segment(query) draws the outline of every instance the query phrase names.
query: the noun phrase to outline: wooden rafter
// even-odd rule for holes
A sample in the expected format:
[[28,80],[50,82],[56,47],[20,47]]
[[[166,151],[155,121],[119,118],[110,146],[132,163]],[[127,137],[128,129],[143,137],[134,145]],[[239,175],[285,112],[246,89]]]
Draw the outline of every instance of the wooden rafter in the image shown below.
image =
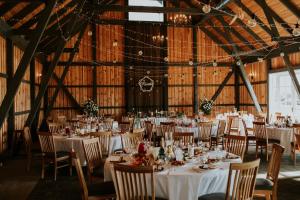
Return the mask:
[[8,90],[4,98],[0,107],[0,126],[1,128],[10,108],[12,104],[14,98],[17,92],[23,78],[26,72],[26,70],[29,64],[35,53],[37,47],[40,41],[46,27],[48,23],[52,12],[55,6],[57,1],[55,0],[49,0],[47,3],[45,8],[43,12],[43,15],[38,23],[36,31],[34,35],[32,35],[31,39],[25,50],[21,60],[13,78],[10,90]]
[[[261,107],[259,103],[253,88],[250,81],[249,80],[243,63],[240,57],[241,56],[236,56],[236,59],[239,63],[239,68],[240,74],[248,91],[253,102],[255,106],[257,111],[260,112],[262,111]],[[237,46],[232,39],[230,31],[230,29],[227,22],[225,21],[223,17],[219,16],[217,16],[222,24],[225,28],[224,28],[226,35],[228,41],[232,44],[233,50],[235,54],[238,54],[238,51]]]

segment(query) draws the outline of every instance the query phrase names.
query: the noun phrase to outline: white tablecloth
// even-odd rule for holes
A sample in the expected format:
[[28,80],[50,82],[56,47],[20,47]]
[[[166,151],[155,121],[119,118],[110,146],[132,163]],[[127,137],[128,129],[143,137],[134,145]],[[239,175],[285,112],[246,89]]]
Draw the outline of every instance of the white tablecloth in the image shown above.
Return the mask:
[[280,145],[284,146],[285,148],[284,154],[287,155],[289,155],[291,151],[291,142],[294,140],[293,135],[293,129],[291,128],[282,128],[270,127],[265,128],[267,129],[268,138],[271,139],[276,139],[280,140]]
[[89,138],[91,137],[77,137],[79,136],[68,138],[70,137],[60,136],[54,136],[54,142],[56,147],[56,151],[71,151],[72,149],[76,152],[78,157],[79,157],[81,164],[81,165],[85,166],[87,164],[85,156],[84,151],[82,144],[82,140]]
[[[172,166],[165,170],[161,172],[156,172],[154,176],[155,178],[155,187],[156,197],[164,198],[172,200],[197,200],[199,196],[206,194],[218,192],[226,192],[227,183],[228,179],[229,166],[229,162],[221,162],[217,164],[218,168],[217,169],[205,170],[201,172],[196,172],[193,168],[198,166],[200,163],[188,163],[183,166],[177,167]],[[109,181],[113,180],[112,175],[112,165],[109,161],[110,159],[109,157],[106,161],[104,168],[104,177],[105,181]],[[238,159],[232,161],[236,162],[242,162]],[[150,178],[148,182],[150,184]],[[212,154],[215,152],[211,152]]]
[[[88,163],[86,163],[86,158],[85,156],[83,147],[82,142],[84,139],[88,139],[90,138],[89,136],[85,137],[80,137],[76,136],[69,138],[70,137],[60,136],[54,136],[54,140],[56,148],[56,151],[70,151],[73,149],[77,154],[79,158],[82,165],[84,166]],[[116,135],[111,137],[110,151],[109,152],[110,154],[114,152],[115,150],[123,148],[122,147],[121,137],[118,135]]]
[[[198,138],[199,136],[199,128],[197,127],[188,127],[176,126],[175,128],[175,132],[193,132],[194,134],[194,138]],[[213,136],[217,135],[218,123],[214,123],[212,127],[212,131],[211,134]],[[201,131],[200,129],[200,133],[201,135]]]

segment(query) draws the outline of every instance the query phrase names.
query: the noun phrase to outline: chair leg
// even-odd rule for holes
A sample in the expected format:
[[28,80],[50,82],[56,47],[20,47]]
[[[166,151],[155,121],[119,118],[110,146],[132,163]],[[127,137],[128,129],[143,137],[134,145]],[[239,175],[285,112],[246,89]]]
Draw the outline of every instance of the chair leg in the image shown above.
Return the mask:
[[43,156],[42,159],[42,171],[41,178],[44,179],[45,167],[45,161]]
[[256,158],[258,158],[258,144],[256,144]]
[[57,174],[57,163],[58,162],[54,161],[54,179],[56,182]]
[[27,157],[27,170],[29,173],[31,165],[31,161],[32,157],[30,153],[29,153]]
[[268,144],[266,147],[267,160],[268,162],[269,158],[268,146]]
[[70,161],[69,165],[70,164],[69,168],[70,172],[70,176],[72,176],[72,165],[73,167],[72,162],[72,157],[70,155],[69,163]]

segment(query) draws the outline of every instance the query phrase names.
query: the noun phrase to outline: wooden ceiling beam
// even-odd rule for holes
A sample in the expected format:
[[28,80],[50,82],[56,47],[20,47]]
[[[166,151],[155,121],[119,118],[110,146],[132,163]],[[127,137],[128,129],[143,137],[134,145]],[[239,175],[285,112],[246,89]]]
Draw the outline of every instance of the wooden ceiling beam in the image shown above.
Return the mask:
[[[267,9],[269,13],[288,33],[292,34],[292,27],[289,26],[287,22],[282,19],[277,13],[266,4],[267,8]],[[255,1],[260,7],[264,7],[266,5],[261,1],[263,0],[255,0]],[[276,24],[273,25],[276,26]],[[268,18],[267,15],[266,17]],[[272,26],[271,29],[272,31]]]
[[300,19],[300,10],[295,4],[290,1],[292,0],[280,0],[281,3],[287,8],[288,8],[288,10],[292,13],[299,19]]
[[[240,57],[239,55],[235,56],[236,60],[240,63],[239,66],[235,66],[238,67],[239,67],[239,71],[242,79],[245,85],[252,100],[254,104],[257,111],[260,112],[262,111],[261,107],[258,101],[257,97],[249,79],[245,70],[245,68],[243,62]],[[231,35],[230,28],[228,27],[224,18],[220,16],[220,18],[219,16],[220,21],[224,27],[225,32],[227,37],[229,41],[233,46],[233,50],[235,54],[238,54],[238,50],[237,46],[234,42]]]
[[104,5],[106,6],[95,4],[87,4],[86,7],[87,8],[90,10],[95,12],[95,14],[97,14],[108,11],[119,12],[137,12],[156,13],[177,13],[191,15],[201,15],[205,14],[203,12],[199,12],[199,9],[197,8],[188,8],[168,7],[158,7],[138,6],[132,6],[112,5]]
[[[240,1],[242,0],[235,0],[234,3],[238,6],[251,17],[254,15],[256,14],[254,13],[245,5]],[[271,30],[268,27],[260,18],[256,16],[256,20],[257,20],[259,26],[266,32],[271,36],[272,34]]]
[[3,3],[0,7],[0,16],[4,16],[5,14],[6,13],[18,4],[16,3],[12,3],[14,4],[10,3],[10,4],[6,3],[4,5]]
[[0,107],[0,127],[2,127],[9,110],[12,105],[13,100],[17,92],[23,78],[30,63],[30,62],[34,56],[35,52],[44,32],[45,29],[48,23],[52,12],[55,7],[57,1],[55,0],[49,0],[43,12],[43,16],[38,23],[36,32],[32,36],[30,41],[26,48],[12,80],[12,83],[10,88],[5,95]]
[[[284,53],[283,58],[285,64],[287,68],[293,84],[299,97],[300,97],[300,85],[295,72],[292,65],[287,52],[286,51],[284,44],[283,46],[283,41],[279,41],[278,43],[279,47],[280,50]],[[269,24],[271,28],[273,35],[273,37],[280,38],[280,34],[275,24],[274,18],[275,19],[276,17],[274,16],[275,14],[270,8],[267,4],[265,0],[261,0],[259,3],[259,4],[263,10],[267,18]]]

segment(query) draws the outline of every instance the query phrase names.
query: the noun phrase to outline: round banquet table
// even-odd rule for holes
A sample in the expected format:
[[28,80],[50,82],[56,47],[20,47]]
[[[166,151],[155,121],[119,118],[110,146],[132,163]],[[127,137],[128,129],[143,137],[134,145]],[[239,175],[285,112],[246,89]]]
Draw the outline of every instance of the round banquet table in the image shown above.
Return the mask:
[[[85,166],[87,163],[86,164],[86,159],[83,148],[82,141],[86,139],[90,139],[89,135],[84,137],[76,136],[71,137],[55,135],[54,137],[54,141],[56,149],[56,151],[69,151],[74,150],[79,158],[81,163],[81,165]],[[115,150],[120,149],[122,148],[122,144],[120,135],[115,135],[111,137],[111,139],[109,155],[113,153]]]
[[[156,197],[175,200],[197,200],[199,196],[206,194],[218,192],[226,192],[228,177],[230,162],[241,162],[241,159],[235,159],[231,160],[226,160],[223,162],[221,161],[215,164],[218,167],[215,169],[206,169],[208,170],[195,169],[200,163],[187,163],[183,166],[173,166],[165,167],[164,171],[154,173],[155,183],[155,189]],[[119,159],[119,156],[111,156],[106,160],[104,168],[104,181],[111,181],[114,179],[112,175],[113,167],[110,161],[115,161]],[[209,156],[212,157],[217,154],[215,152],[209,152]],[[147,184],[148,190],[151,191],[149,184]],[[146,182],[150,183],[150,178],[151,177],[147,177],[149,180]]]
[[293,134],[293,129],[291,128],[284,128],[270,127],[266,127],[267,134],[269,139],[275,139],[280,140],[280,145],[284,146],[285,148],[284,154],[286,155],[290,155],[291,149],[291,143],[294,139]]

